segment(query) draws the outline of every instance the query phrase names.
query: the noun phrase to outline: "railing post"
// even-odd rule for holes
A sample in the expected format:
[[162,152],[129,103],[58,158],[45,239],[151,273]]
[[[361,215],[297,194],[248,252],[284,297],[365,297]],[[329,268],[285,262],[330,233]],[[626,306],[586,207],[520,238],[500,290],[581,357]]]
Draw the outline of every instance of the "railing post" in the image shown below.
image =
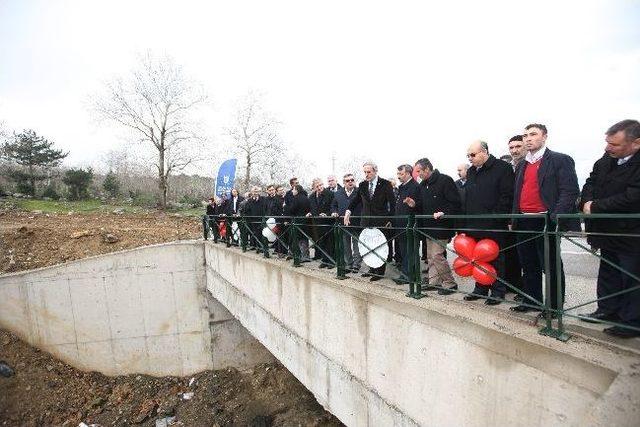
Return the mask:
[[[265,258],[270,258],[269,247],[270,242],[268,240],[261,232],[260,237],[261,242],[262,240],[263,246],[262,244],[263,254]],[[266,220],[266,219],[263,215],[261,222],[261,227],[263,231],[267,227]]]
[[207,241],[209,233],[208,226],[207,220],[208,222],[208,215],[204,215],[202,218],[203,230],[203,235],[205,241],[206,239]]
[[343,237],[344,233],[339,223],[339,217],[336,217],[333,225],[334,231],[334,255],[336,263],[336,278],[341,279],[346,279],[344,250]]
[[219,223],[218,221],[219,217],[215,216],[213,221],[215,229],[212,230],[213,234],[213,239],[214,243],[218,243],[219,239]]
[[232,243],[233,235],[233,231],[232,227],[231,222],[228,216],[224,218],[225,223],[226,241],[226,246],[227,248],[231,247]]
[[247,252],[248,238],[247,226],[246,222],[245,217],[241,217],[239,228],[240,228],[240,243],[242,250],[242,252]]
[[292,253],[294,263],[294,267],[301,267],[301,256],[299,242],[297,226],[296,221],[296,217],[292,217],[290,232],[291,241],[290,245],[290,249]]
[[[543,335],[550,336],[565,341],[568,339],[568,335],[564,334],[561,330],[553,328],[552,319],[552,315],[551,300],[558,295],[551,295],[551,277],[550,254],[550,248],[549,235],[555,233],[555,231],[550,232],[549,228],[550,222],[549,215],[545,215],[544,222],[543,236],[544,240],[544,256],[545,292],[544,305],[545,327],[538,332]],[[556,238],[554,242],[556,251],[555,257],[557,262],[556,269],[557,275],[556,280],[561,281],[561,275],[558,269],[561,268],[561,264],[560,241]],[[558,316],[561,309],[557,309]],[[558,291],[562,292],[559,286]]]
[[408,257],[409,291],[406,295],[417,300],[427,296],[422,293],[422,285],[419,246],[420,242],[419,235],[416,231],[417,223],[415,215],[411,214],[408,219],[406,229],[406,244],[407,242],[406,255]]

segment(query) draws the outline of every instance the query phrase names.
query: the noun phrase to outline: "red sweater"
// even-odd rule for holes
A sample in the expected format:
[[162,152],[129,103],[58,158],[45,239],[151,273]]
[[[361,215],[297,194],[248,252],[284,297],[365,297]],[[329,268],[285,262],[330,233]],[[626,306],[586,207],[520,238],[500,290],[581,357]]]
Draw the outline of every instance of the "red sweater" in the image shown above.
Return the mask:
[[538,181],[538,171],[540,167],[542,159],[532,164],[527,162],[525,166],[523,184],[519,201],[520,211],[524,213],[538,213],[547,211],[548,209],[544,204],[540,196]]

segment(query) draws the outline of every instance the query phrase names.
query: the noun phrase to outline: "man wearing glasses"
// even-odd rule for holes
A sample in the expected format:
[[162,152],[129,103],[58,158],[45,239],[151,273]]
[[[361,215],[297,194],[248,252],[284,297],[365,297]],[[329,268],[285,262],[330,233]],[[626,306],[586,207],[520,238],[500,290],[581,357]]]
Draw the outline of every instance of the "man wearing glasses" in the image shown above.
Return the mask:
[[[357,237],[358,233],[357,227],[359,222],[356,218],[350,221],[352,226],[344,231],[343,236],[344,255],[347,272],[352,272],[357,273],[361,267],[362,259],[359,252],[358,241]],[[343,187],[336,191],[332,206],[332,216],[337,217],[343,217],[349,205],[357,195],[355,187],[355,177],[350,173],[343,176]],[[358,217],[361,213],[361,208],[359,205],[352,214]]]
[[[483,141],[476,141],[470,145],[467,151],[467,157],[471,165],[467,173],[464,213],[468,215],[506,214],[511,212],[513,200],[514,178],[514,173],[510,164],[489,154],[488,144]],[[505,233],[492,230],[508,230],[508,220],[500,219],[468,219],[465,227],[472,230],[464,232],[478,240],[486,238],[494,240],[503,248]],[[485,300],[485,304],[490,305],[500,304],[505,295],[506,285],[497,279],[491,286],[491,298]],[[489,288],[476,283],[473,293],[465,296],[464,300],[471,301],[487,297],[489,293]],[[496,269],[498,277],[504,278],[505,267],[504,262],[504,253],[500,252],[498,258],[492,263]]]

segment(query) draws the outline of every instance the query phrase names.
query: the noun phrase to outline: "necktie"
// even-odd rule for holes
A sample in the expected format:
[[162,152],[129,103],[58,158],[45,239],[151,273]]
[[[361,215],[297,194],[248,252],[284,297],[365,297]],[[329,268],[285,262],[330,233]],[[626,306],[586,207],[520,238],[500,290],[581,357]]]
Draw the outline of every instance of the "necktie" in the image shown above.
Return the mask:
[[373,181],[370,181],[369,184],[369,194],[372,199],[374,192]]

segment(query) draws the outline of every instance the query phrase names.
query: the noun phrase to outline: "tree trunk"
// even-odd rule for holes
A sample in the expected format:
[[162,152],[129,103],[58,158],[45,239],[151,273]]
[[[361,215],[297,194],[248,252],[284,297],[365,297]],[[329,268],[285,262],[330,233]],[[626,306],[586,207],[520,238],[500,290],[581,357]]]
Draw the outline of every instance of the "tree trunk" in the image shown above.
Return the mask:
[[158,166],[159,180],[159,188],[161,192],[160,209],[166,209],[167,205],[167,178],[165,174],[165,153],[164,149],[159,149],[159,162]]
[[246,157],[247,167],[246,165],[245,182],[245,188],[248,192],[249,189],[250,181],[251,158],[251,154],[247,153]]
[[30,189],[31,195],[31,196],[35,197],[36,191],[35,187],[36,183],[33,167],[32,165],[29,165],[29,179],[31,187]]

